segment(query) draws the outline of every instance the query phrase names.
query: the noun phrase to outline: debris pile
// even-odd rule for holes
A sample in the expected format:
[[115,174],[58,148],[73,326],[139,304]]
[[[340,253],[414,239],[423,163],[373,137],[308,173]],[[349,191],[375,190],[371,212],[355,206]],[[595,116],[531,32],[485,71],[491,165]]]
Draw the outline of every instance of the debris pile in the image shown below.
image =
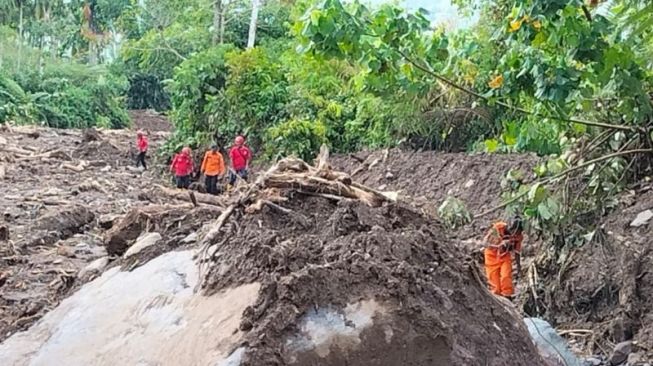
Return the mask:
[[[97,276],[110,262],[102,240],[102,232],[133,207],[141,207],[151,203],[140,200],[141,193],[161,180],[149,171],[142,172],[134,168],[133,153],[135,135],[133,131],[87,130],[60,130],[30,126],[18,126],[2,125],[0,136],[0,182],[3,186],[0,196],[0,342],[19,330],[26,329],[73,292],[85,281]],[[167,136],[164,132],[152,131],[151,138],[153,149]],[[106,152],[101,152],[101,145],[110,147]]]
[[240,361],[237,365],[365,365],[432,364],[544,365],[519,316],[511,311],[509,306],[489,294],[478,272],[458,254],[458,247],[445,236],[443,228],[409,207],[394,202],[395,194],[377,191],[354,182],[348,175],[330,169],[324,149],[314,167],[296,159],[284,159],[262,175],[225,208],[221,216],[206,227],[200,241],[203,245],[199,254],[202,285],[208,296],[249,283],[262,283],[257,302],[246,309],[239,329],[245,333],[242,343],[233,351]]

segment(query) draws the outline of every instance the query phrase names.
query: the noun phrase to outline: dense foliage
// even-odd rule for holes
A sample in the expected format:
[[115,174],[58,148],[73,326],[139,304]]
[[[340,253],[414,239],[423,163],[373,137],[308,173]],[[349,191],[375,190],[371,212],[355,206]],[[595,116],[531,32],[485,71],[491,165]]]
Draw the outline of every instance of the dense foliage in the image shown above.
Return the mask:
[[42,51],[24,46],[20,50],[15,47],[16,34],[5,28],[0,30],[0,65],[0,123],[11,121],[18,123],[38,123],[52,127],[67,128],[84,128],[92,126],[111,128],[120,128],[128,125],[128,118],[123,105],[123,95],[127,87],[127,80],[112,74],[103,66],[90,66],[50,57]]

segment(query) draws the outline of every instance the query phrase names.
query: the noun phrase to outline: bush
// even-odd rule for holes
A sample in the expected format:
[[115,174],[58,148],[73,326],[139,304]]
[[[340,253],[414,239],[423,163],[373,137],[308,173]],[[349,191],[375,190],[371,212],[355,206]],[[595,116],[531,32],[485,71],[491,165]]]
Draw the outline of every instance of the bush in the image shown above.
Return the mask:
[[304,120],[292,119],[270,128],[266,132],[267,140],[265,152],[267,157],[274,159],[285,156],[294,155],[308,161],[311,158],[319,151],[321,145],[327,143],[326,132],[326,127],[321,121],[310,121]]
[[99,125],[112,128],[121,128],[128,125],[129,121],[121,95],[127,90],[127,78],[111,75],[104,67],[84,65],[59,59],[48,59],[47,63],[42,63],[43,55],[37,50],[25,46],[18,51],[13,44],[0,42],[0,46],[5,53],[0,54],[0,64],[4,66],[0,72],[0,122],[13,121],[20,124],[36,123],[57,128],[85,128]]
[[453,228],[461,227],[471,222],[472,217],[462,201],[452,196],[448,196],[438,209],[438,214],[443,223],[446,227]]

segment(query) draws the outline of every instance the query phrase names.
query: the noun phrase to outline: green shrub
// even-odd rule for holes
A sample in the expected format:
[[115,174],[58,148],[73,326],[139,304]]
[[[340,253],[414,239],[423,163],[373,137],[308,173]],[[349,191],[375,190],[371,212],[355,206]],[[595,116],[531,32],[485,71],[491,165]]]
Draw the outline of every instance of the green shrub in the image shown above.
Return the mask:
[[285,156],[293,155],[309,161],[319,150],[321,145],[327,143],[326,132],[326,126],[320,121],[309,121],[305,120],[291,119],[275,126],[268,128],[265,148],[266,156],[274,159]]
[[0,57],[0,64],[4,66],[0,72],[0,122],[13,121],[20,124],[28,124],[35,123],[58,128],[84,128],[99,125],[112,128],[121,128],[127,126],[129,122],[122,95],[126,92],[128,85],[127,79],[110,74],[105,67],[97,66],[89,66],[50,57],[46,63],[39,63],[44,56],[37,50],[24,46],[18,50],[14,44],[0,42],[0,46],[4,52]]

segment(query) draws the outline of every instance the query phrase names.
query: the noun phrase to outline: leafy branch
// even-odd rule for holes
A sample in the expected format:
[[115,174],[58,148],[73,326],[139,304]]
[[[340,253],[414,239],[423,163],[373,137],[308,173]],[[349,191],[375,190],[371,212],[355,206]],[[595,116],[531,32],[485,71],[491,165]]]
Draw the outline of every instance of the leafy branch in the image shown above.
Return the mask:
[[[631,149],[633,150],[622,151],[604,155],[598,158],[593,159],[572,167],[551,177],[549,177],[538,182],[534,182],[533,184],[547,185],[558,179],[566,176],[573,172],[591,165],[610,159],[617,157],[635,154],[653,153],[653,149]],[[527,190],[520,193],[510,199],[499,205],[491,208],[476,215],[474,215],[474,219],[476,219],[487,215],[497,210],[504,208],[525,196],[529,191]]]
[[[531,115],[544,118],[548,118],[566,122],[576,123],[588,126],[626,131],[635,131],[642,130],[634,126],[619,125],[600,122],[554,116],[549,116],[538,112],[532,111],[519,107],[511,105],[501,101],[494,101],[495,104],[524,114]],[[421,64],[410,57],[404,52],[398,49],[397,52],[415,67],[454,88],[487,102],[492,102],[489,98],[481,94],[463,86],[445,77],[434,72],[431,68]]]

